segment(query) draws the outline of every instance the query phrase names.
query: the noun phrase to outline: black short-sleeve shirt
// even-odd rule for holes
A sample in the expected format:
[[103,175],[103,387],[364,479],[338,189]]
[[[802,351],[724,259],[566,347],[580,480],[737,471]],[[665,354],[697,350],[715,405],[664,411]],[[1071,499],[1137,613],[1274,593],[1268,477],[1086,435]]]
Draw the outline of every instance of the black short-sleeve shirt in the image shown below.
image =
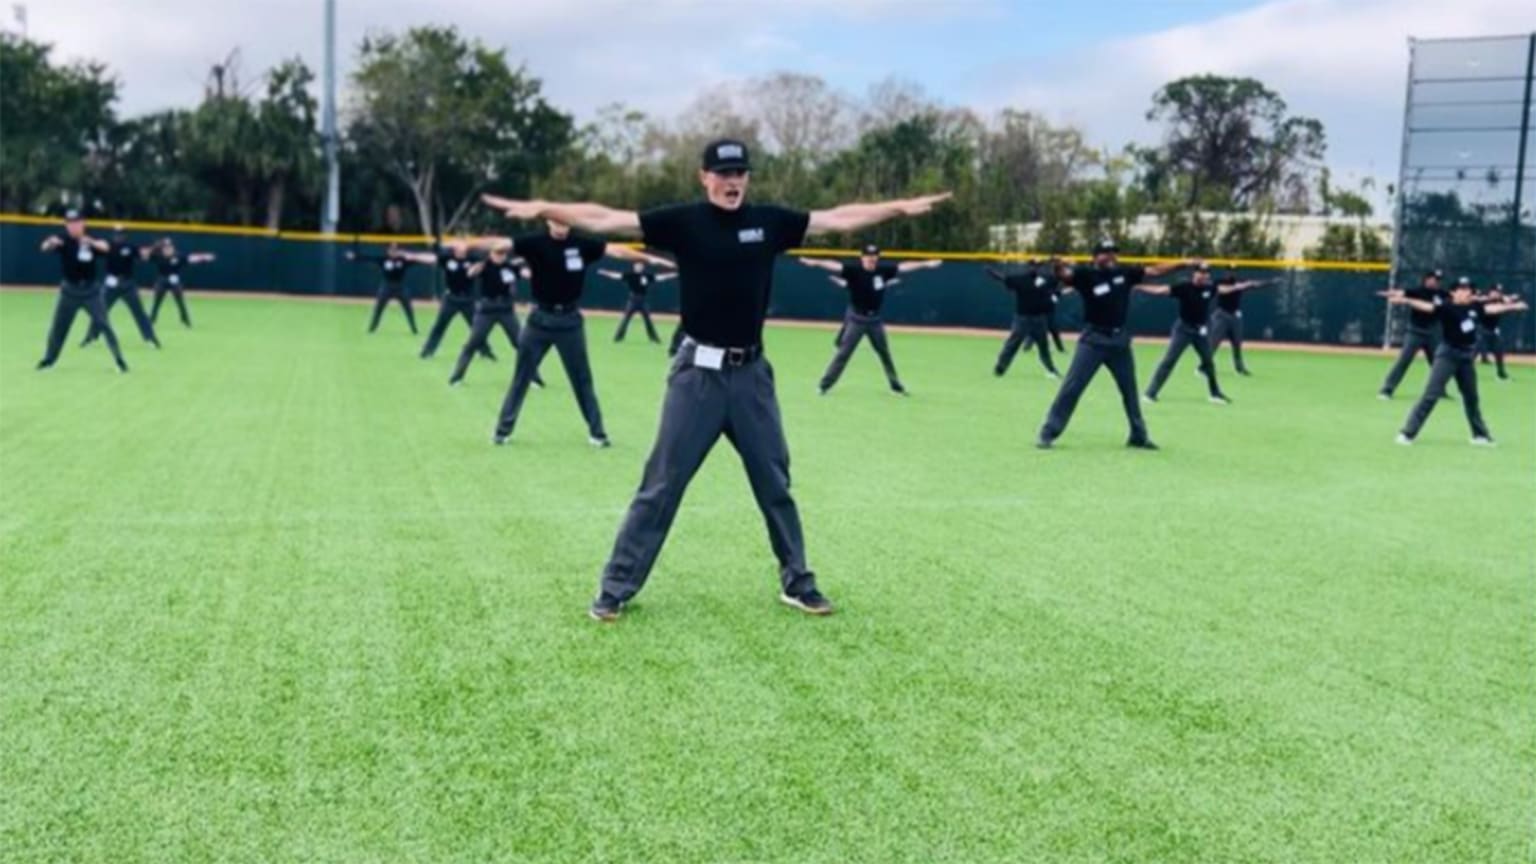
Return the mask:
[[1476,301],[1479,308],[1479,324],[1486,330],[1495,331],[1499,328],[1503,312],[1493,313],[1488,311],[1487,306],[1502,304],[1503,300],[1489,300]]
[[1195,327],[1205,326],[1208,322],[1212,297],[1217,293],[1216,285],[1209,283],[1200,287],[1191,282],[1185,281],[1171,286],[1170,294],[1178,303],[1179,320],[1184,324]]
[[1015,314],[1021,316],[1037,316],[1049,314],[1053,310],[1059,296],[1059,280],[1055,277],[1033,270],[1019,274],[1009,275],[1004,278],[1004,287],[1015,295]]
[[515,293],[518,276],[518,265],[509,259],[499,264],[491,260],[486,261],[480,273],[480,296],[486,303],[510,303]]
[[1243,297],[1247,289],[1240,289],[1224,293],[1218,292],[1216,299],[1217,307],[1223,311],[1234,315],[1240,313]]
[[184,258],[178,254],[170,255],[162,255],[156,256],[155,263],[159,275],[169,281],[174,282],[180,282],[180,274],[186,263]]
[[95,248],[72,237],[64,236],[59,239],[63,242],[56,251],[59,256],[63,280],[67,282],[90,282],[95,280],[97,258],[100,256]]
[[[1447,303],[1446,294],[1443,290],[1421,287],[1405,290],[1404,295],[1409,298],[1431,303],[1438,307]],[[1436,323],[1437,317],[1435,313],[1419,311],[1410,307],[1410,325],[1415,328],[1422,329],[1428,329]]]
[[703,201],[654,209],[641,214],[640,221],[645,244],[675,254],[677,266],[683,331],[698,341],[720,347],[751,347],[761,343],[764,320],[771,296],[775,261],[780,254],[803,244],[811,218],[807,212],[770,205],[746,204],[731,212]]
[[840,276],[845,280],[849,296],[850,304],[858,314],[869,316],[878,315],[881,310],[887,289],[891,283],[897,279],[899,271],[897,266],[889,264],[877,264],[873,271],[867,270],[859,263],[844,263]]
[[628,288],[630,294],[643,297],[648,293],[649,288],[655,279],[651,274],[643,272],[638,273],[630,271],[624,273],[622,278]]
[[1108,268],[1087,267],[1074,270],[1071,278],[1072,284],[1082,298],[1085,320],[1089,326],[1108,329],[1118,329],[1125,325],[1129,308],[1129,300],[1135,286],[1145,279],[1145,268],[1116,266]]
[[398,256],[384,256],[378,261],[384,279],[392,284],[402,282],[408,269],[412,262]]
[[1459,304],[1447,301],[1438,306],[1430,316],[1441,324],[1443,341],[1456,348],[1469,349],[1475,345],[1478,322],[1482,315],[1480,304],[1475,303]]
[[606,253],[607,243],[601,239],[570,233],[564,240],[557,240],[546,232],[519,236],[512,241],[515,252],[525,260],[532,274],[532,296],[537,304],[569,305],[578,303],[582,294],[587,269],[601,260]]
[[107,254],[106,273],[121,281],[131,279],[136,265],[139,259],[139,250],[131,244],[114,242]]
[[438,254],[438,262],[444,276],[446,289],[449,294],[458,297],[468,297],[473,295],[473,281],[469,274],[469,269],[474,262],[467,256],[463,258],[457,258],[450,251],[440,250]]

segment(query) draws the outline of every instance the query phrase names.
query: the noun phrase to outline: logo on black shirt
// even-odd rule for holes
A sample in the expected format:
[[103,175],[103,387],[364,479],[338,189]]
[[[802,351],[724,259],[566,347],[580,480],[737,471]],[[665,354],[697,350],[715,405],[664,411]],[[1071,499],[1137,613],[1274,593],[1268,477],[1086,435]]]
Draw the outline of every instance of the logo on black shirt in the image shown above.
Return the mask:
[[765,232],[763,228],[749,228],[738,231],[738,239],[740,243],[760,243],[765,242]]

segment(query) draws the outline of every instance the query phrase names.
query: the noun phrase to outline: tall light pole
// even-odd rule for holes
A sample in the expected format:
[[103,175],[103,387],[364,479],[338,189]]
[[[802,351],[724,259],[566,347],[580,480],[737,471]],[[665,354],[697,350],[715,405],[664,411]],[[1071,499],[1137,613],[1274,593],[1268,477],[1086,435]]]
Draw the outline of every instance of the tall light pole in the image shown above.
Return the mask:
[[327,174],[327,186],[322,221],[322,232],[335,233],[339,219],[339,169],[337,149],[338,143],[336,113],[335,0],[325,0],[324,98],[322,113],[324,152]]

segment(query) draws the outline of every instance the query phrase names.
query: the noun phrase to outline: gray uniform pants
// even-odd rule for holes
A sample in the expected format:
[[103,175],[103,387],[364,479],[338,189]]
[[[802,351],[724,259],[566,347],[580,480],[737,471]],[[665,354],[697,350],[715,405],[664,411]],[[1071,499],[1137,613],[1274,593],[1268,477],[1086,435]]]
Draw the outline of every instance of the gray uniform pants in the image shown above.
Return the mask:
[[1172,330],[1167,350],[1156,369],[1147,389],[1147,395],[1155,399],[1176,366],[1182,354],[1188,347],[1193,346],[1199,357],[1201,373],[1206,377],[1210,397],[1224,397],[1217,381],[1211,349],[1206,336],[1207,327],[1202,326],[1196,327],[1181,321],[1176,321]]
[[891,387],[897,389],[902,388],[891,356],[883,321],[877,316],[867,316],[850,312],[845,321],[844,330],[836,352],[820,383],[821,390],[828,390],[835,385],[844,371],[852,355],[864,337],[868,337],[883,366],[885,374]]
[[793,597],[815,588],[815,578],[807,567],[800,517],[790,491],[789,454],[775,391],[773,369],[765,359],[719,370],[696,368],[692,362],[696,344],[687,340],[674,361],[668,379],[656,442],[644,469],[642,481],[621,526],[611,556],[602,573],[601,592],[616,600],[627,601],[642,589],[656,561],[689,483],[718,439],[724,435],[739,454],[757,504],[765,521],[770,543],[779,564],[782,590]]
[[[488,304],[482,301],[477,307],[471,321],[471,332],[457,359],[450,381],[455,382],[463,378],[475,353],[488,350],[490,334],[495,327],[500,326],[515,352],[521,342],[521,324],[511,303]],[[543,387],[543,382],[535,368],[532,381]]]
[[1046,315],[1015,315],[1010,332],[1003,345],[995,366],[995,374],[1002,375],[1007,371],[1019,351],[1035,346],[1044,369],[1054,374],[1058,373],[1051,355],[1049,340],[1049,321]]
[[1084,330],[1076,345],[1071,364],[1040,432],[1040,439],[1048,443],[1057,439],[1065,430],[1082,394],[1101,366],[1108,367],[1120,392],[1130,431],[1129,442],[1143,443],[1149,438],[1140,408],[1130,334],[1122,328],[1113,332],[1089,328]]
[[1387,395],[1392,395],[1401,382],[1417,353],[1422,352],[1426,360],[1432,364],[1435,362],[1435,349],[1438,342],[1433,329],[1409,327],[1399,354],[1380,388],[1380,392]]
[[1225,339],[1231,342],[1235,370],[1246,375],[1248,371],[1242,356],[1242,347],[1244,335],[1243,319],[1240,314],[1218,309],[1212,313],[1209,338],[1212,357]]
[[466,325],[473,329],[473,317],[475,306],[474,298],[454,295],[446,295],[441,298],[438,314],[429,332],[421,352],[421,357],[428,358],[435,355],[448,327],[456,315],[464,319]]
[[654,343],[659,343],[660,339],[649,313],[644,295],[630,294],[623,314],[615,336],[615,341],[622,341],[626,334],[632,317],[637,314],[641,316],[650,341]]
[[[140,299],[137,286],[130,281],[121,281],[115,286],[102,288],[104,307],[109,319],[112,307],[121,300],[127,307],[144,341],[158,346],[159,343],[153,328],[153,324]],[[102,331],[93,320],[90,328],[82,345],[91,343],[100,337]]]
[[1401,432],[1410,439],[1416,437],[1425,422],[1445,393],[1449,381],[1454,378],[1461,393],[1463,406],[1469,425],[1474,436],[1491,437],[1480,411],[1474,351],[1442,344],[1436,352],[1426,390],[1411,410]]
[[606,438],[587,352],[583,317],[579,311],[553,312],[535,308],[530,316],[519,343],[516,365],[511,384],[500,413],[496,430],[498,436],[511,436],[528,390],[537,378],[537,371],[544,356],[553,347],[558,353],[572,387],[579,408],[588,426],[590,435],[595,438]]
[[372,333],[377,330],[383,313],[390,300],[398,301],[402,308],[407,319],[410,330],[413,335],[418,332],[413,310],[408,291],[403,283],[385,281],[380,283],[373,308],[368,332]]
[[192,327],[182,288],[179,279],[174,280],[168,277],[160,277],[155,281],[150,317],[152,322],[157,322],[160,308],[167,294],[171,295],[177,307],[181,321],[187,327]]
[[116,335],[108,320],[102,293],[94,283],[63,283],[57,299],[54,314],[47,337],[44,356],[40,364],[41,368],[51,366],[57,361],[77,313],[84,311],[95,327],[99,328],[114,359],[120,368],[124,368],[125,364]]
[[1488,362],[1489,355],[1493,356],[1496,366],[1497,374],[1500,379],[1508,379],[1508,375],[1505,366],[1505,353],[1500,330],[1480,327],[1478,346],[1479,359],[1484,363]]

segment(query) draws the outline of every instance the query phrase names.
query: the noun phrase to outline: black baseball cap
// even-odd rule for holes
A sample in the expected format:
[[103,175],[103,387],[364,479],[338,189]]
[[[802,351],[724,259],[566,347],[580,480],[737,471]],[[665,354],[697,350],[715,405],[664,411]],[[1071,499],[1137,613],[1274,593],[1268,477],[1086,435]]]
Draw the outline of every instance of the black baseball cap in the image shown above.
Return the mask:
[[1207,262],[1202,261],[1194,267],[1195,272],[1208,273],[1210,272],[1210,268]]
[[863,256],[878,256],[880,253],[880,248],[875,244],[867,244],[863,246],[862,253]]
[[1443,271],[1438,269],[1429,269],[1424,275],[1425,279],[1433,278],[1438,279],[1443,279],[1444,275]]
[[1458,287],[1472,287],[1473,284],[1471,279],[1467,276],[1462,276],[1457,278],[1455,285]]
[[71,208],[71,209],[66,210],[63,217],[65,222],[73,222],[82,221],[83,217],[79,210]]
[[749,152],[745,143],[735,139],[718,139],[708,144],[704,150],[702,158],[702,166],[705,171],[716,172],[733,170],[746,171],[750,170]]
[[1109,253],[1118,253],[1118,247],[1115,241],[1110,238],[1106,237],[1100,239],[1096,244],[1094,248],[1094,255]]

